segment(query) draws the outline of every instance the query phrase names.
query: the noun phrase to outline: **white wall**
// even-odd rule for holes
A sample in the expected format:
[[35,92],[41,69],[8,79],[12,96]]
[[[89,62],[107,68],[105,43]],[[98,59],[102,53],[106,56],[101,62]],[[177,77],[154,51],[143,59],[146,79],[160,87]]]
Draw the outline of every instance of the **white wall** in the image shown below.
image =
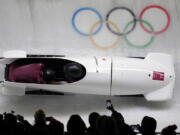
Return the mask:
[[[174,97],[171,101],[160,103],[154,103],[146,102],[144,98],[140,97],[108,97],[100,96],[78,95],[54,96],[36,96],[12,97],[0,96],[0,112],[14,110],[18,113],[25,115],[28,119],[32,121],[32,115],[37,109],[41,108],[45,110],[48,115],[54,115],[64,122],[66,122],[70,115],[76,113],[81,114],[86,122],[87,123],[87,117],[90,112],[97,111],[103,114],[110,114],[105,108],[105,101],[107,98],[111,98],[117,109],[123,113],[127,122],[131,124],[139,123],[144,115],[154,116],[158,122],[158,130],[167,125],[175,123],[180,127],[180,115],[178,114],[180,110],[180,92],[179,90],[180,86],[178,83],[180,79],[180,49],[179,45],[180,41],[180,0],[0,0],[0,53],[6,50],[13,49],[21,49],[25,50],[29,53],[77,55],[105,55],[140,56],[144,56],[149,52],[164,52],[172,54],[175,58],[176,78],[176,82],[174,92]],[[148,47],[144,49],[139,49],[128,46],[124,39],[114,48],[104,51],[100,50],[93,46],[88,37],[84,37],[75,32],[71,24],[72,15],[78,8],[85,7],[92,7],[97,9],[102,15],[104,17],[109,10],[117,6],[124,6],[132,9],[138,17],[143,8],[152,4],[157,4],[162,6],[168,10],[171,16],[171,24],[167,31],[159,35],[155,36],[154,42]],[[166,20],[163,18],[163,14],[153,12],[145,19],[150,22],[151,22],[155,29],[160,29]],[[98,43],[111,43],[116,36],[108,32],[104,24],[102,31],[97,36],[94,36]],[[80,16],[81,21],[77,20],[80,27],[86,29],[84,30],[89,31],[88,26],[97,21],[91,14],[88,13]],[[130,37],[135,42],[145,42],[150,36],[145,33],[138,24],[137,28]],[[124,18],[120,20],[128,19],[125,13],[118,16]],[[118,24],[119,28],[123,29],[124,24]],[[0,74],[3,76],[3,70]]]

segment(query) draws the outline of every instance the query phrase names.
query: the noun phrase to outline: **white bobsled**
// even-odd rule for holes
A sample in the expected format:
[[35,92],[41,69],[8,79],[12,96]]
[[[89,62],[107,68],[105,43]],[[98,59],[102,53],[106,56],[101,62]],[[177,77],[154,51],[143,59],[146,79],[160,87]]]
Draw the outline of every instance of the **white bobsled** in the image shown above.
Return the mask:
[[171,55],[162,53],[149,53],[145,58],[131,57],[72,57],[68,57],[60,55],[29,55],[22,51],[6,51],[0,61],[0,62],[4,67],[4,80],[1,81],[1,88],[2,94],[9,95],[17,95],[21,96],[25,94],[27,88],[40,89],[64,93],[81,93],[86,94],[109,95],[137,95],[142,94],[149,101],[162,101],[167,100],[172,98],[175,79],[174,66],[173,59]]

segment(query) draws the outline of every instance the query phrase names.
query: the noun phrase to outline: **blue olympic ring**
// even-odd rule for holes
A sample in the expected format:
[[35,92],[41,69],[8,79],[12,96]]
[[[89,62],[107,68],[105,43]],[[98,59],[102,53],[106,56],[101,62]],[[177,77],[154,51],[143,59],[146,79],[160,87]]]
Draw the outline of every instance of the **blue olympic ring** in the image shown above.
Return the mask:
[[75,21],[75,17],[76,19],[77,14],[85,10],[88,10],[94,12],[96,15],[97,13],[97,15],[100,20],[100,24],[96,31],[91,34],[92,35],[94,35],[98,33],[101,29],[103,25],[103,18],[99,12],[95,9],[93,8],[88,7],[84,8],[81,8],[79,9],[73,14],[72,19],[72,25],[76,32],[80,34],[81,35],[85,36],[89,36],[91,35],[80,31],[77,27]]

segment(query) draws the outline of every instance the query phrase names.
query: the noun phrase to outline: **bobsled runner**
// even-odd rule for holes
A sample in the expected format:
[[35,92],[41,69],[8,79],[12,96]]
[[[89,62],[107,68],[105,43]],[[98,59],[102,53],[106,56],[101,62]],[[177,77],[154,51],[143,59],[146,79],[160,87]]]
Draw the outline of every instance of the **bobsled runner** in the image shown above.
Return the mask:
[[18,50],[12,51],[7,51],[3,53],[3,57],[0,58],[0,63],[4,70],[4,78],[1,82],[1,90],[2,94],[7,95],[17,95],[21,96],[26,94],[25,93],[28,88],[33,89],[39,89],[53,91],[53,92],[70,93],[94,94],[101,95],[133,95],[142,94],[149,101],[162,101],[167,100],[172,98],[175,79],[174,66],[173,59],[171,55],[162,53],[149,53],[145,58],[139,57],[80,57],[70,57],[62,55],[32,55],[28,54],[24,51]]

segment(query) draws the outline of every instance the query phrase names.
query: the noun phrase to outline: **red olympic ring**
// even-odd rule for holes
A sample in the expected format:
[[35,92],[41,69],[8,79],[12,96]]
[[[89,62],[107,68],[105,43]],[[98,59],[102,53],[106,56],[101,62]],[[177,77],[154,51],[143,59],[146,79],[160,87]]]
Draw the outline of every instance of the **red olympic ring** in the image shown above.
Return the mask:
[[143,16],[146,11],[151,8],[156,8],[161,10],[165,13],[167,18],[167,22],[166,26],[162,29],[158,31],[152,31],[145,27],[145,25],[141,22],[140,23],[141,26],[146,32],[157,35],[162,33],[166,31],[168,28],[170,24],[170,20],[171,20],[169,12],[164,8],[158,5],[151,5],[146,7],[141,11],[140,15],[139,19],[140,17],[140,20],[144,19],[143,18]]

